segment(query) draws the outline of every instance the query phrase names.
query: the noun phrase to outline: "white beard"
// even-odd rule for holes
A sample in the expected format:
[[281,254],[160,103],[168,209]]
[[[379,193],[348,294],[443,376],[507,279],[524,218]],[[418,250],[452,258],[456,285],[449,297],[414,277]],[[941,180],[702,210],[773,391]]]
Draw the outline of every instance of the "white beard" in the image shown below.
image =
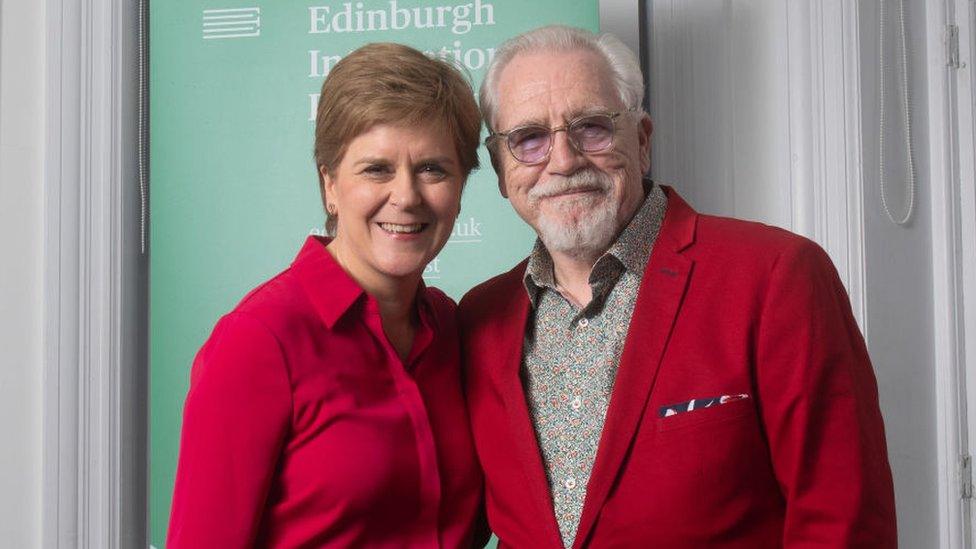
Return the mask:
[[612,181],[608,175],[593,169],[576,173],[568,177],[550,178],[544,187],[534,187],[530,193],[530,200],[535,201],[542,197],[575,188],[600,188],[603,192],[583,195],[576,199],[559,199],[557,211],[540,211],[535,230],[548,251],[562,253],[581,259],[594,260],[608,249],[616,235],[619,209],[619,201],[612,196],[613,188]]

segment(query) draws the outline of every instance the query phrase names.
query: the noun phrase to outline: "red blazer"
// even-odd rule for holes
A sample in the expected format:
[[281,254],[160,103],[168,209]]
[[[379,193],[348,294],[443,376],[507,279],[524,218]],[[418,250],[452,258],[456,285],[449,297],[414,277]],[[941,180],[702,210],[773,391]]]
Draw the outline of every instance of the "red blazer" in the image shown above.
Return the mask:
[[[894,496],[875,378],[844,289],[827,255],[813,242],[785,231],[755,223],[697,214],[674,191],[666,188],[669,207],[642,281],[592,473],[574,547],[742,547],[861,547],[875,549],[896,546]],[[477,452],[485,473],[488,520],[502,546],[548,548],[561,546],[545,473],[520,378],[523,338],[531,307],[522,283],[526,262],[470,291],[460,304],[466,391]],[[723,395],[749,395],[745,398],[677,414],[667,408],[686,410],[688,401]]]

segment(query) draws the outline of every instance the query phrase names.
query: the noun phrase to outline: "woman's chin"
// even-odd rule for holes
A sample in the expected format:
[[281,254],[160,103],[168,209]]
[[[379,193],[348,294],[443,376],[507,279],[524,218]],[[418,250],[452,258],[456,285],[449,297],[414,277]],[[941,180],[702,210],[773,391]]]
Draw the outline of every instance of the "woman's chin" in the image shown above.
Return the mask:
[[398,278],[418,277],[422,276],[429,263],[434,260],[443,247],[443,242],[440,246],[428,239],[426,242],[416,242],[408,243],[398,242],[391,245],[374,247],[373,262],[377,270],[387,276]]
[[396,279],[419,278],[423,275],[425,269],[429,263],[434,258],[419,254],[415,255],[411,254],[395,254],[397,255],[378,258],[376,267],[378,272],[385,276]]

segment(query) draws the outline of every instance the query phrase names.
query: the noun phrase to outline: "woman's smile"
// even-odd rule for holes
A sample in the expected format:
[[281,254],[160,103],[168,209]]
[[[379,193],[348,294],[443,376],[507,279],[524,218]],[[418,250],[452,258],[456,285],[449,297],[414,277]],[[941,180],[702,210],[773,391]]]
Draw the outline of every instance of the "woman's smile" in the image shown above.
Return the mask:
[[380,222],[376,224],[383,230],[393,235],[401,236],[404,235],[414,235],[423,231],[428,227],[428,223],[396,223]]

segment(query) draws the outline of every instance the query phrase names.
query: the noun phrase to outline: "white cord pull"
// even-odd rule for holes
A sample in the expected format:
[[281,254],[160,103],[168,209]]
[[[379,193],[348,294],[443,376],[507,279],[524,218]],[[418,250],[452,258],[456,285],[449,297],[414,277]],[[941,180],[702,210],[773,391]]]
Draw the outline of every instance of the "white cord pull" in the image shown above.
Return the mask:
[[897,225],[906,225],[910,220],[915,210],[916,178],[912,139],[909,92],[907,46],[906,26],[904,8],[904,0],[898,0],[900,29],[901,63],[903,91],[902,96],[902,104],[905,120],[905,150],[907,155],[908,173],[908,194],[906,210],[902,216],[896,218],[888,204],[885,171],[885,147],[884,143],[885,117],[885,87],[884,82],[885,70],[885,10],[886,0],[880,0],[879,45],[879,175],[881,199],[884,210],[888,218]]

